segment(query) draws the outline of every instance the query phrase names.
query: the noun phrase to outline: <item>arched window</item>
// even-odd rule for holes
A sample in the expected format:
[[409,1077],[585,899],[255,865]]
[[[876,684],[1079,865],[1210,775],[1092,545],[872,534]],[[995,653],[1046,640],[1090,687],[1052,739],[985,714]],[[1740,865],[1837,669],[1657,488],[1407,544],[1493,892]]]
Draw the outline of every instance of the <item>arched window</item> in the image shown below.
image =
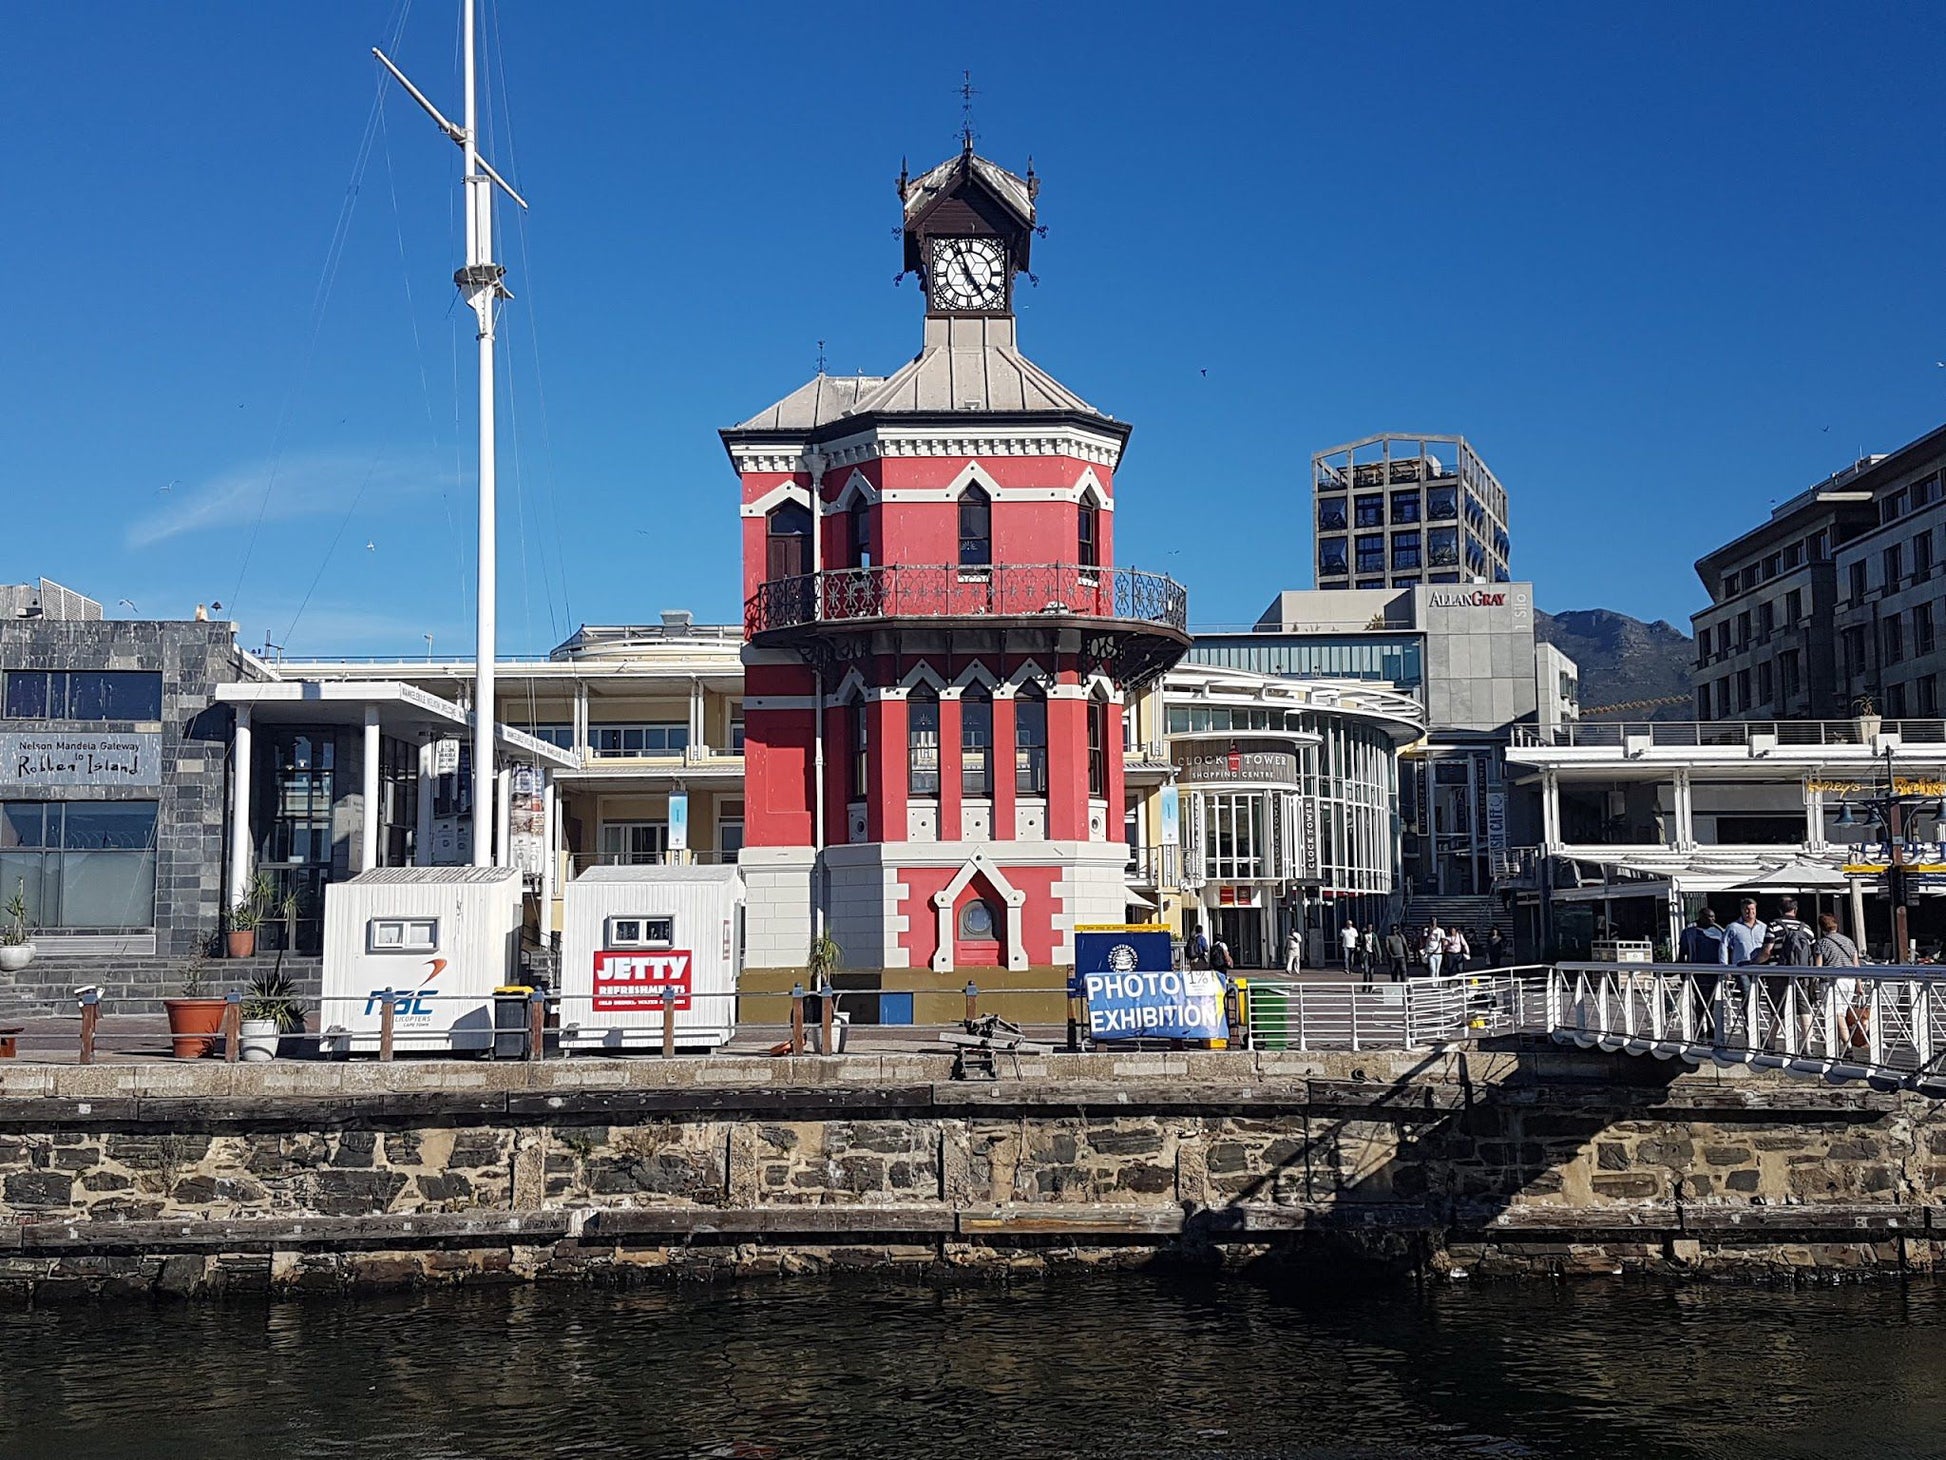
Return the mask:
[[982,686],[972,686],[964,692],[961,702],[961,737],[962,795],[973,798],[986,798],[992,795],[991,756],[993,725],[993,706],[990,693]]
[[968,486],[958,498],[959,534],[959,563],[963,566],[985,566],[992,562],[991,533],[991,498],[983,488],[976,483]]
[[1015,704],[1016,793],[1031,796],[1045,796],[1047,788],[1047,750],[1048,742],[1047,703],[1044,695],[1035,687],[1021,689]]
[[1003,916],[996,904],[976,897],[959,907],[957,918],[957,935],[960,940],[978,942],[998,942]]
[[812,529],[811,513],[803,504],[788,502],[777,507],[767,517],[767,578],[772,581],[802,577],[810,572],[810,536]]
[[848,512],[852,567],[869,568],[873,562],[870,504],[861,494],[854,501]]
[[1098,567],[1101,560],[1099,538],[1099,510],[1092,500],[1084,497],[1078,507],[1078,563],[1085,567]]
[[1090,796],[1100,798],[1107,794],[1108,716],[1109,705],[1105,701],[1091,697],[1087,703],[1088,767],[1088,786]]
[[848,799],[852,801],[866,800],[869,783],[869,744],[868,707],[862,695],[845,707],[849,772],[848,779]]
[[914,799],[938,799],[940,789],[939,759],[940,704],[937,693],[927,686],[912,691],[908,698],[908,795]]

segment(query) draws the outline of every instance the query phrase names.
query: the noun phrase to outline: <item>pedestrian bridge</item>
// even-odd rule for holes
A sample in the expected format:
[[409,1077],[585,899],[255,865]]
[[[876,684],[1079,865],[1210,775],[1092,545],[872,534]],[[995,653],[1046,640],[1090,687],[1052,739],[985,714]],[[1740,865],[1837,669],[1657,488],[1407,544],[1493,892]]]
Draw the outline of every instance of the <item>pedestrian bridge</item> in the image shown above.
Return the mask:
[[1662,1058],[1776,1069],[1835,1082],[1863,1081],[1882,1089],[1910,1089],[1935,1097],[1946,1097],[1946,967],[1871,965],[1851,969],[1765,968],[1737,969],[1708,965],[1632,963],[1563,963],[1546,971],[1541,1025],[1556,1040],[1585,1048]]

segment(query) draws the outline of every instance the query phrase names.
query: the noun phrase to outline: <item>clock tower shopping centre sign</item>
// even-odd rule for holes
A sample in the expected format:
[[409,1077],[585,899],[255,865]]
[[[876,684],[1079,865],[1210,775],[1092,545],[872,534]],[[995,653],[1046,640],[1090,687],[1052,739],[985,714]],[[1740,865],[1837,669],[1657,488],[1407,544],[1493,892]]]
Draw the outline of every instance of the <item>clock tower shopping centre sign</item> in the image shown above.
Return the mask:
[[1272,742],[1233,741],[1226,743],[1179,743],[1171,748],[1178,781],[1184,784],[1214,784],[1233,783],[1299,785],[1301,768],[1298,754],[1288,745]]

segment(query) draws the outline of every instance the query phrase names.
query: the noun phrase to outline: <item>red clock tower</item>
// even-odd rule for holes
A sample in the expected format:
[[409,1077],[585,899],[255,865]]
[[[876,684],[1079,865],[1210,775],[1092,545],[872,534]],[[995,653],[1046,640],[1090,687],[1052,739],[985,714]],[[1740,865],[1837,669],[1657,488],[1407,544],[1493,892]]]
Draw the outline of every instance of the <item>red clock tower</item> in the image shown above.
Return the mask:
[[917,179],[901,175],[905,267],[923,280],[926,309],[921,353],[889,377],[818,377],[721,435],[741,480],[746,606],[746,988],[789,987],[821,926],[840,946],[847,986],[956,990],[975,971],[985,986],[1055,988],[1054,970],[1072,961],[1074,925],[1123,920],[1126,905],[1122,717],[1126,695],[1175,663],[1187,644],[1185,591],[1168,578],[1114,566],[1114,475],[1131,429],[1089,405],[1019,353],[1012,303],[1015,278],[1030,260],[1038,185],[976,155],[970,147]]

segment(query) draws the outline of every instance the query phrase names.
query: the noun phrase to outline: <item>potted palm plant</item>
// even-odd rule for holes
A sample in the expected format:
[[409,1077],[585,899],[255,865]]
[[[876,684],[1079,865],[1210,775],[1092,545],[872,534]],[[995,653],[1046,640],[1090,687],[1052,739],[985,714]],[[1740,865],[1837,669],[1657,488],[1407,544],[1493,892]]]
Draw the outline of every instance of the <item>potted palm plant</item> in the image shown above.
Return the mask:
[[0,971],[18,972],[32,962],[36,952],[35,944],[29,939],[26,926],[27,909],[25,904],[24,879],[17,879],[17,890],[5,906],[5,922],[0,927]]
[[230,911],[227,951],[230,958],[248,958],[254,955],[259,927],[276,899],[275,890],[267,876],[260,872],[250,882],[243,895]]
[[200,945],[194,954],[177,967],[180,995],[162,1000],[168,1016],[175,1057],[185,1059],[200,1058],[210,1052],[221,1029],[226,1003],[222,997],[211,997],[205,965],[207,953]]
[[240,1057],[243,1061],[259,1062],[276,1058],[282,1035],[299,1032],[303,1028],[305,1008],[296,997],[292,979],[280,968],[259,973],[249,984],[242,1002]]

